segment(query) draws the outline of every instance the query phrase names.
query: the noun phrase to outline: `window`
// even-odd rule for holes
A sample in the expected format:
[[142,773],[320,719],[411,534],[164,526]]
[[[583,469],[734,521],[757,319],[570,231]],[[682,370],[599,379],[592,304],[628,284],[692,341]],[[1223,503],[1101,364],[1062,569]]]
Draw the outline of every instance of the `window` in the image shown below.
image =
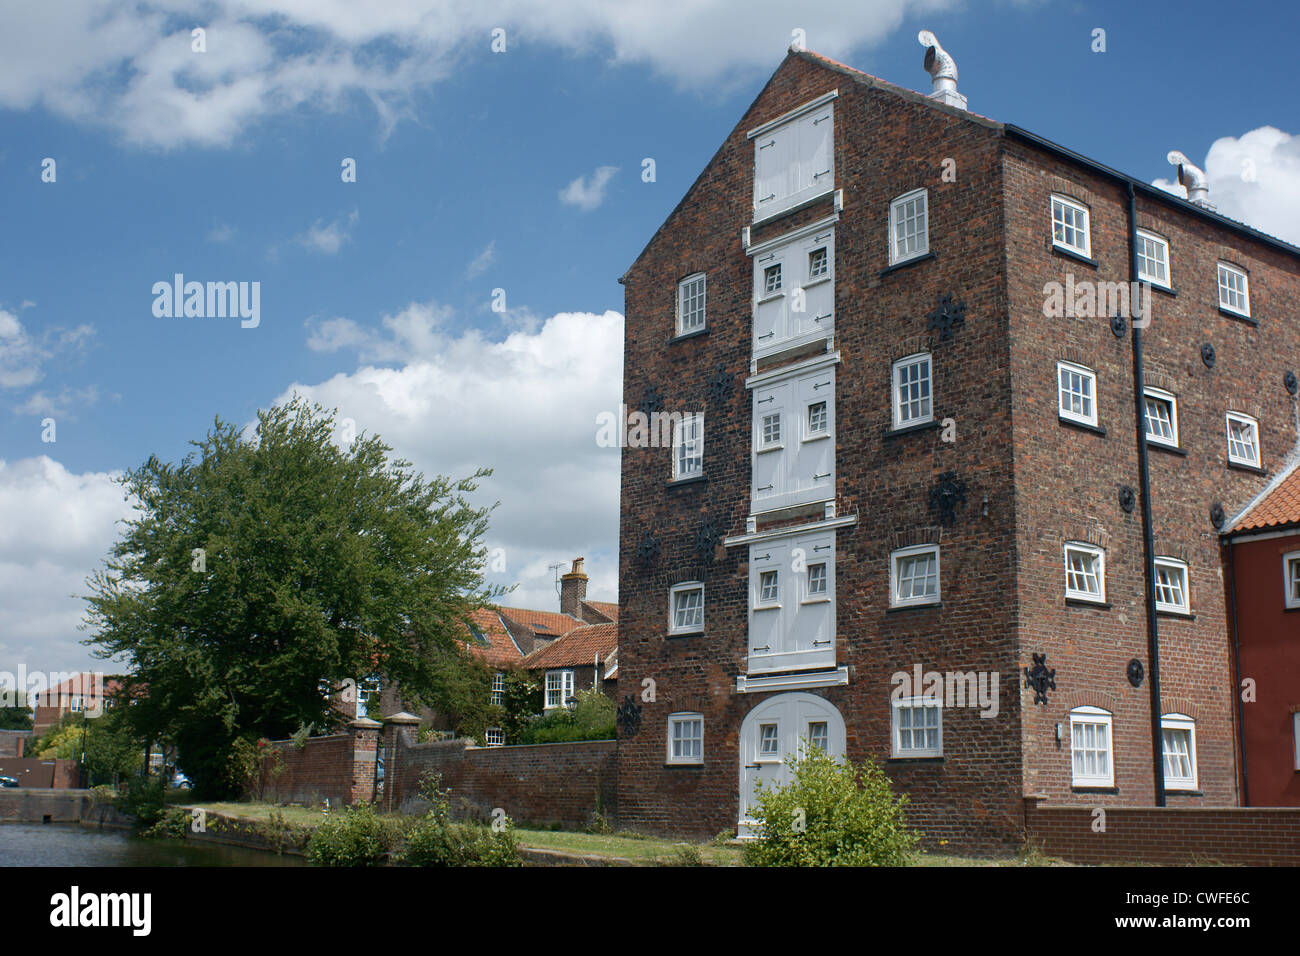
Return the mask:
[[1184,715],[1175,713],[1164,715],[1161,720],[1164,762],[1164,785],[1167,790],[1197,790],[1197,769],[1194,720]]
[[1138,279],[1166,288],[1170,286],[1169,271],[1169,249],[1168,242],[1155,234],[1138,229],[1136,243],[1137,247]]
[[765,268],[764,273],[764,294],[770,295],[781,290],[782,286],[782,278],[781,263],[776,264]]
[[574,695],[574,671],[570,669],[564,670],[550,670],[546,672],[545,698],[544,709],[548,710],[567,706],[568,699]]
[[922,353],[901,359],[893,364],[894,399],[894,428],[900,428],[933,420],[931,361],[929,353]]
[[1256,467],[1261,467],[1261,462],[1258,438],[1258,425],[1255,419],[1242,414],[1229,412],[1226,417],[1228,449],[1228,459],[1232,463]]
[[1062,418],[1096,427],[1098,420],[1095,396],[1096,392],[1096,378],[1095,373],[1084,367],[1060,361],[1057,366],[1058,373],[1059,399],[1058,414]]
[[698,273],[681,281],[678,286],[677,334],[681,335],[705,328],[706,278],[704,273]]
[[759,748],[758,754],[760,759],[764,758],[779,757],[780,753],[779,748],[778,724],[762,724],[760,727]]
[[939,549],[936,544],[900,549],[891,554],[891,606],[903,606],[936,603],[940,600],[939,569]]
[[752,403],[751,514],[769,513],[793,507],[832,500],[835,495],[835,444],[833,440],[835,425],[835,375],[833,363],[793,370],[780,369],[771,374],[761,374],[751,381]]
[[808,585],[807,590],[809,597],[819,599],[825,596],[827,592],[827,568],[825,563],[818,563],[808,565]]
[[1053,195],[1051,199],[1051,209],[1054,245],[1076,253],[1085,257],[1090,257],[1089,214],[1086,207],[1060,196]]
[[891,264],[901,263],[928,253],[927,190],[923,188],[908,193],[892,201],[890,209],[890,223],[891,235],[890,258]]
[[1169,557],[1155,557],[1154,562],[1155,585],[1156,591],[1156,606],[1158,610],[1180,613],[1190,613],[1188,578],[1188,566],[1183,562]]
[[1283,555],[1285,607],[1290,608],[1300,608],[1300,550]]
[[489,747],[500,747],[505,745],[505,736],[503,730],[498,727],[487,727],[485,730],[485,745]]
[[823,751],[829,751],[829,743],[828,724],[824,721],[817,721],[808,723],[808,731],[807,738],[810,746],[818,748]]
[[703,732],[703,719],[700,713],[678,713],[668,717],[668,742],[667,763],[672,764],[702,764]]
[[758,221],[791,209],[834,188],[833,161],[833,93],[808,103],[749,132],[755,148],[754,200],[754,220]]
[[1247,274],[1239,268],[1220,262],[1218,267],[1219,308],[1247,317],[1250,315]]
[[1174,447],[1178,447],[1178,428],[1176,400],[1172,394],[1156,389],[1149,388],[1144,391],[1146,430],[1147,440],[1152,443]]
[[491,686],[490,701],[491,705],[496,706],[502,706],[504,702],[504,689],[505,677],[504,673],[499,671],[494,673]]
[[703,472],[704,433],[703,413],[683,415],[680,420],[673,423],[673,460],[672,479],[677,480],[701,476]]
[[688,633],[698,633],[704,629],[704,585],[697,582],[690,582],[674,586],[670,590],[670,609],[669,634]]
[[381,688],[379,679],[372,677],[356,681],[356,717],[360,719],[368,716],[368,710],[370,706],[378,702]]
[[749,551],[749,673],[759,673],[827,668],[835,666],[835,534],[833,530],[797,533],[751,545]]
[[892,700],[893,749],[892,755],[898,757],[942,756],[942,736],[941,701],[933,697],[912,697]]
[[807,413],[808,417],[807,438],[820,437],[829,434],[829,424],[827,403],[823,401],[814,403],[808,405]]
[[1072,784],[1077,787],[1110,787],[1114,785],[1111,733],[1112,718],[1110,713],[1094,706],[1083,706],[1070,711],[1070,722],[1072,761]]
[[1105,599],[1104,564],[1104,552],[1098,547],[1080,543],[1068,543],[1064,546],[1065,590],[1066,598],[1102,603]]
[[827,247],[823,246],[814,250],[809,253],[808,278],[813,279],[829,275],[829,260]]

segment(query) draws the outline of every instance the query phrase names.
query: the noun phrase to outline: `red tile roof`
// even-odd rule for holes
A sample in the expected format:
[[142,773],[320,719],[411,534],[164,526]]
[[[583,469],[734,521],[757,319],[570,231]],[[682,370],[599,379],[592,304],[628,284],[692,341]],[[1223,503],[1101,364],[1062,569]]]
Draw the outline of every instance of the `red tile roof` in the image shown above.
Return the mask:
[[589,665],[593,664],[597,654],[602,662],[617,649],[618,627],[617,622],[604,624],[580,625],[558,640],[546,647],[535,651],[523,659],[523,667],[530,669],[538,669]]
[[612,621],[617,621],[619,617],[619,605],[615,603],[588,601],[583,600],[582,604],[586,607],[593,610]]
[[48,699],[50,695],[60,696],[87,696],[94,697],[100,695],[101,689],[106,696],[110,696],[121,689],[121,683],[115,679],[102,679],[102,675],[95,674],[90,672],[84,672],[72,676],[68,679],[51,687],[42,695],[42,699]]
[[499,611],[512,620],[533,630],[540,636],[551,639],[565,634],[584,623],[575,618],[561,613],[502,607]]
[[483,643],[476,638],[472,638],[463,643],[474,654],[490,664],[516,664],[524,658],[521,650],[515,643],[494,609],[484,608],[471,612],[471,622],[487,642]]
[[1250,505],[1240,519],[1231,528],[1232,532],[1263,530],[1300,524],[1300,462],[1297,462]]

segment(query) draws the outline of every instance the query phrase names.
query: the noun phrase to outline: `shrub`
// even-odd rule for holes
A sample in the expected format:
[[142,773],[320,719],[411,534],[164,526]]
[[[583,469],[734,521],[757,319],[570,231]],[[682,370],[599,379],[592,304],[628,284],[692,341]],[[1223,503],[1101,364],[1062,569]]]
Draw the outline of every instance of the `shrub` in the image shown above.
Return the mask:
[[477,825],[445,821],[426,816],[413,826],[407,835],[401,859],[406,865],[423,867],[444,866],[479,866],[496,867],[521,865],[517,839],[510,825],[500,831]]
[[187,811],[168,806],[154,823],[143,830],[141,835],[145,837],[165,839],[185,839],[188,832],[191,816]]
[[231,782],[254,800],[262,803],[267,799],[276,781],[286,770],[282,754],[267,738],[261,738],[254,741],[244,738],[238,738],[232,743],[229,770]]
[[165,806],[166,781],[159,775],[130,777],[120,792],[115,802],[118,809],[135,818],[137,825],[143,828],[153,827],[163,817]]
[[698,847],[688,843],[682,843],[675,846],[667,865],[680,867],[687,866],[695,867],[706,865]]
[[382,864],[401,842],[401,826],[394,820],[380,816],[371,804],[358,804],[347,808],[342,814],[334,815],[316,828],[308,843],[307,856],[312,863],[319,866],[372,866]]
[[610,739],[614,739],[616,735],[616,709],[613,701],[596,689],[586,689],[576,693],[577,702],[573,711],[564,708],[556,709],[543,716],[535,718],[522,728],[518,737],[519,744],[535,744]]
[[744,846],[745,864],[755,866],[906,866],[920,835],[906,827],[903,810],[908,799],[893,794],[888,777],[870,758],[859,767],[832,757],[814,746],[803,759],[789,758],[794,780],[782,788],[758,788],[757,813],[762,819],[757,838]]

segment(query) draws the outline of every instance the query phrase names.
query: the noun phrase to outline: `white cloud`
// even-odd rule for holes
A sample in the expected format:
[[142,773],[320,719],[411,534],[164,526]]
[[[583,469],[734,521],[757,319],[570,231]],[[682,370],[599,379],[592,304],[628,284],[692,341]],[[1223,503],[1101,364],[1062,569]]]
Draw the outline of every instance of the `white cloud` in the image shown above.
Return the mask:
[[[1212,144],[1202,165],[1209,184],[1209,199],[1222,214],[1294,244],[1300,244],[1300,136],[1289,134],[1271,126],[1263,126],[1237,137],[1227,136],[1219,138]],[[1175,177],[1158,179],[1152,184],[1185,199],[1187,191],[1178,184]]]
[[466,269],[466,279],[473,279],[485,272],[495,261],[496,257],[495,246],[495,240],[491,240],[481,253],[470,262]]
[[95,661],[79,642],[88,635],[78,630],[86,605],[78,596],[86,593],[85,580],[101,563],[121,531],[116,522],[131,512],[114,474],[89,472],[75,475],[58,462],[43,456],[10,462],[0,459],[0,532],[0,670],[15,671],[20,663],[30,670],[111,669],[107,662]]
[[64,386],[58,393],[48,394],[43,391],[39,391],[30,396],[27,400],[14,408],[14,414],[26,414],[43,417],[50,416],[60,420],[77,421],[77,410],[83,410],[98,404],[100,397],[98,386],[91,385],[84,388],[76,389]]
[[350,240],[350,231],[359,219],[359,211],[355,209],[346,216],[336,219],[328,223],[318,219],[309,229],[295,237],[292,241],[308,250],[327,255],[337,254],[343,244]]
[[584,175],[578,177],[568,184],[559,194],[560,201],[575,206],[584,211],[592,211],[604,202],[607,185],[619,168],[615,166],[600,166],[588,177]]
[[400,119],[413,115],[415,98],[455,71],[467,58],[488,56],[491,30],[507,29],[507,57],[522,43],[623,64],[644,64],[681,86],[702,89],[737,83],[773,68],[788,47],[794,26],[805,30],[808,48],[842,59],[856,49],[875,44],[901,25],[905,16],[955,7],[958,0],[829,0],[811,7],[786,0],[698,0],[663,3],[612,3],[595,0],[387,0],[382,4],[358,4],[351,0],[214,0],[204,5],[207,53],[192,52],[189,8],[176,0],[113,4],[100,0],[63,0],[56,18],[39,4],[10,5],[0,35],[0,108],[27,109],[40,106],[64,117],[110,127],[131,143],[162,148],[190,145],[229,147],[256,121],[302,108],[340,110],[359,98],[372,104],[385,135]]
[[218,243],[227,243],[234,240],[236,233],[236,229],[228,224],[221,223],[215,225],[210,231],[207,236],[208,241]]
[[15,314],[0,308],[0,388],[24,388],[39,382],[44,376],[44,364],[57,355],[79,356],[89,345],[95,334],[94,326],[83,324],[74,328],[52,327],[37,335],[30,334]]
[[548,609],[558,608],[548,564],[586,555],[591,598],[614,600],[617,586],[617,540],[619,513],[619,450],[596,446],[598,412],[617,410],[621,395],[623,318],[618,313],[561,313],[548,318],[535,332],[515,331],[494,342],[475,329],[454,335],[446,331],[451,310],[433,303],[413,304],[382,321],[383,332],[366,331],[354,323],[335,327],[365,361],[401,357],[406,363],[396,368],[362,367],[314,385],[293,384],[276,402],[298,392],[355,421],[359,431],[375,432],[424,473],[463,476],[483,466],[496,469],[477,496],[483,503],[502,502],[492,517],[488,545],[505,549],[506,573],[492,577],[493,583],[523,585],[504,603]]

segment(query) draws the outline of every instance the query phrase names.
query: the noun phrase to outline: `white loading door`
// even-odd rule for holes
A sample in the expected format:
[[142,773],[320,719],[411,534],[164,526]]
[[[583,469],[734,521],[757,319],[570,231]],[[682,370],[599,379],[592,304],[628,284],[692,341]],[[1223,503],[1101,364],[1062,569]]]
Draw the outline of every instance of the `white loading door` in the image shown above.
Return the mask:
[[786,785],[793,777],[786,758],[799,752],[804,740],[812,741],[833,756],[842,758],[845,753],[845,727],[839,711],[827,700],[809,693],[789,693],[770,698],[754,707],[743,721],[740,734],[740,765],[738,834],[741,838],[757,836],[757,828],[761,821],[756,815],[755,788],[761,783],[766,788]]

